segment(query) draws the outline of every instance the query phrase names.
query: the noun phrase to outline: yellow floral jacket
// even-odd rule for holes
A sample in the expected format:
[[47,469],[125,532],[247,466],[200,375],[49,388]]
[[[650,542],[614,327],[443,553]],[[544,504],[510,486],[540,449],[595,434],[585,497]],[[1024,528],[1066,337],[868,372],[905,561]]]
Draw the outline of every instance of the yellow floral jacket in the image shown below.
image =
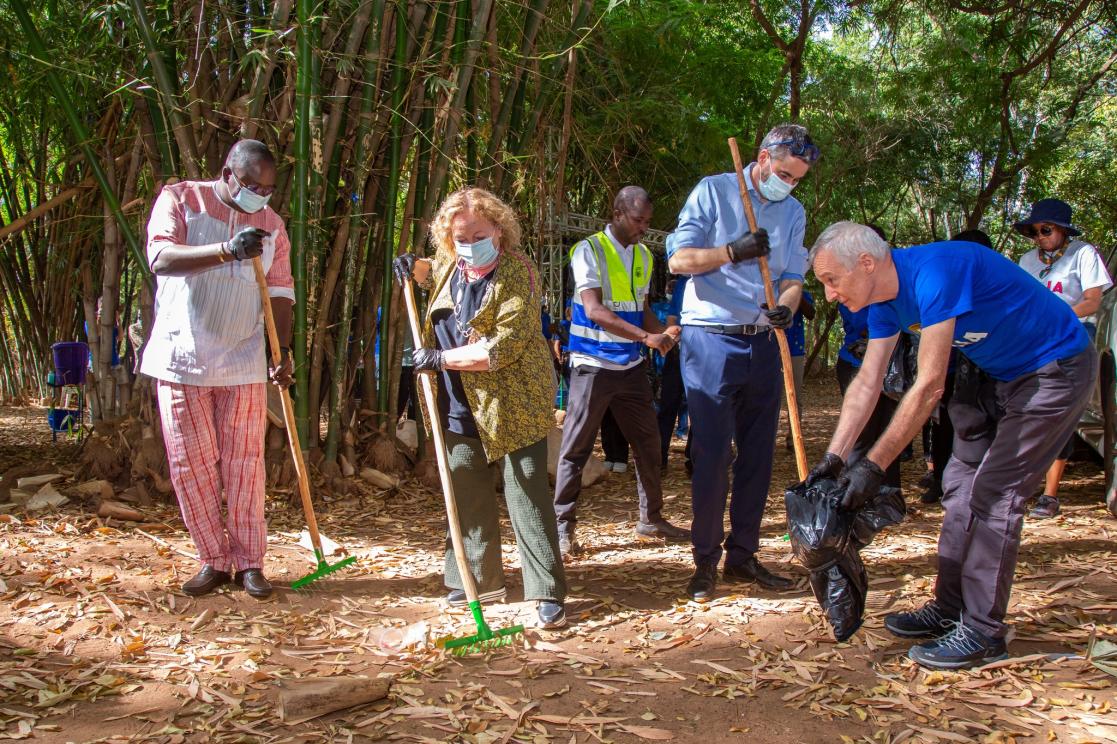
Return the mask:
[[[507,454],[545,438],[552,427],[555,392],[554,367],[540,327],[541,289],[536,272],[529,259],[519,251],[504,251],[478,310],[471,322],[470,343],[483,343],[488,350],[489,370],[479,372],[460,371],[460,376],[488,462],[494,462]],[[455,264],[433,260],[430,280],[431,296],[423,326],[423,346],[432,347],[436,344],[431,316],[434,311],[453,308],[449,287]],[[430,415],[424,411],[429,430]]]

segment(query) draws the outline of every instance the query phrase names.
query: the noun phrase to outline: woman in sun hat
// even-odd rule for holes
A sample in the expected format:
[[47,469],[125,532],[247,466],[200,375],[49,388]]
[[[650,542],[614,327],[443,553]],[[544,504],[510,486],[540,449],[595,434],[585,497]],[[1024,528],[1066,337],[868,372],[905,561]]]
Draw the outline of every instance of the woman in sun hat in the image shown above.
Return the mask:
[[[1012,225],[1016,231],[1032,241],[1035,247],[1020,258],[1019,265],[1071,306],[1092,338],[1096,332],[1095,315],[1100,305],[1103,292],[1112,285],[1112,281],[1095,246],[1077,238],[1082,232],[1072,224],[1072,207],[1056,198],[1047,198],[1033,203],[1030,216]],[[1059,513],[1058,488],[1068,458],[1073,450],[1074,434],[1047,472],[1044,491],[1030,513],[1036,518],[1051,518]]]

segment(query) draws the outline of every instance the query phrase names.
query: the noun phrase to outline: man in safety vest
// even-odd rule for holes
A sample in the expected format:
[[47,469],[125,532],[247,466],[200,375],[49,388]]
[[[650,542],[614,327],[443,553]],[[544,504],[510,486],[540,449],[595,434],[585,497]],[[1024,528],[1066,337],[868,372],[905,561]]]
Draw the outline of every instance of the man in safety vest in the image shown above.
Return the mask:
[[649,196],[641,187],[627,186],[615,195],[613,219],[604,230],[575,245],[570,254],[575,286],[569,342],[572,369],[569,398],[556,477],[555,506],[559,529],[560,552],[567,557],[578,550],[574,537],[577,498],[580,493],[582,470],[591,453],[606,409],[610,411],[633,449],[639,501],[638,537],[689,540],[688,532],[669,523],[661,514],[663,502],[660,475],[659,434],[651,389],[640,352],[644,346],[666,353],[675,346],[680,330],[678,326],[664,328],[651,309],[647,297],[652,274],[652,254],[640,241],[648,228],[653,211]]

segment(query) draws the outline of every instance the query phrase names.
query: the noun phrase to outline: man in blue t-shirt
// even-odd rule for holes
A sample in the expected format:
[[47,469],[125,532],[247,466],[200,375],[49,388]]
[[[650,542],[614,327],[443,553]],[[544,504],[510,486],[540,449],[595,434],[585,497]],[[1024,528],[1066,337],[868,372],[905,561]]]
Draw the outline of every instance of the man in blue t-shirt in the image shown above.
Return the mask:
[[[957,349],[995,381],[1000,418],[979,462],[966,462],[952,455],[944,475],[944,518],[939,544],[939,569],[934,598],[915,612],[888,614],[884,625],[898,637],[933,637],[908,653],[921,666],[943,669],[971,668],[1006,656],[1004,621],[1015,569],[1026,502],[1078,420],[1097,375],[1097,356],[1082,325],[1067,305],[1004,256],[974,243],[947,241],[893,251],[869,227],[842,221],[822,231],[812,250],[813,267],[829,298],[841,302],[854,312],[869,306],[869,339],[862,366],[846,393],[838,425],[827,453],[807,479],[840,476],[843,508],[855,510],[876,494],[884,478],[883,467],[891,463],[922,426],[943,395],[951,351]],[[880,393],[888,359],[901,331],[920,336],[917,376],[886,430],[867,455],[843,472],[842,458],[849,452]]]

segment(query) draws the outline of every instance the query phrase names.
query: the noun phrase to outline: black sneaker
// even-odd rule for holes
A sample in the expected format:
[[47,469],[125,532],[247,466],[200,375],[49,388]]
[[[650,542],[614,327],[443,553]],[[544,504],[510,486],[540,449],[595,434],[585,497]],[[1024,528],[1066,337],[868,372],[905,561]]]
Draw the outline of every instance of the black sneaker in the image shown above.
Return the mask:
[[927,488],[921,496],[921,503],[926,504],[933,504],[941,502],[943,495],[941,485],[936,482],[932,481],[931,485]]
[[909,658],[921,666],[932,669],[952,670],[957,669],[966,669],[1004,659],[1008,656],[1004,638],[992,638],[959,621],[951,633],[933,641],[912,647],[909,651]]
[[1048,495],[1041,495],[1037,500],[1035,505],[1029,514],[1030,517],[1040,519],[1052,518],[1058,515],[1060,510],[1059,500],[1055,497]]
[[537,611],[539,622],[538,627],[542,629],[557,629],[565,626],[567,622],[563,603],[548,600],[544,600],[537,603]]
[[911,612],[890,613],[884,619],[885,628],[893,634],[902,638],[940,637],[950,633],[957,621],[947,615],[935,601],[931,599],[920,608]]
[[[458,589],[452,589],[449,593],[446,598],[447,603],[452,607],[463,607],[468,606],[468,601],[464,590]],[[478,598],[481,603],[486,603],[498,601],[503,601],[506,597],[506,587],[499,587],[501,588],[480,594]]]
[[686,592],[691,599],[697,602],[706,602],[713,598],[716,589],[717,563],[702,563],[695,566],[695,572],[687,585]]

